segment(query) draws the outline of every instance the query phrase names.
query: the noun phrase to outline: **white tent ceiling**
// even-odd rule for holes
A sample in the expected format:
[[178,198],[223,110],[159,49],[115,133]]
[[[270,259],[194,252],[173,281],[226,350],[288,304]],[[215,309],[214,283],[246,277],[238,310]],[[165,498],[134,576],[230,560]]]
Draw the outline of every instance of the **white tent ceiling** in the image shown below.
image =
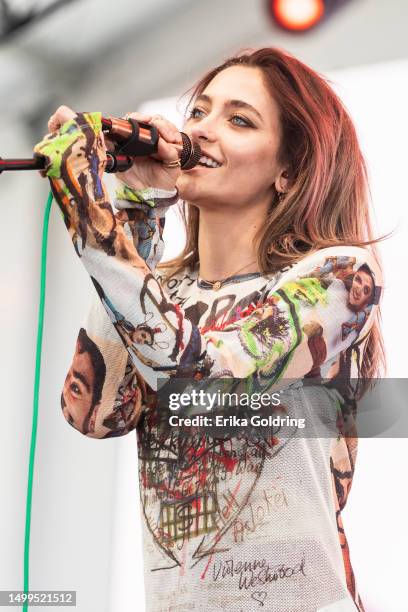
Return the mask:
[[[138,0],[76,0],[42,20],[29,26],[0,47],[0,94],[4,112],[13,116],[23,114],[35,121],[61,102],[74,105],[80,103],[82,110],[97,108],[113,114],[129,107],[136,108],[143,100],[182,93],[202,71],[244,46],[276,45],[285,48],[316,69],[323,71],[408,57],[408,38],[405,33],[408,22],[408,3],[404,0],[351,0],[328,21],[314,30],[302,35],[281,32],[267,18],[264,0]],[[16,10],[49,4],[50,0],[37,1],[21,0],[11,4]]]

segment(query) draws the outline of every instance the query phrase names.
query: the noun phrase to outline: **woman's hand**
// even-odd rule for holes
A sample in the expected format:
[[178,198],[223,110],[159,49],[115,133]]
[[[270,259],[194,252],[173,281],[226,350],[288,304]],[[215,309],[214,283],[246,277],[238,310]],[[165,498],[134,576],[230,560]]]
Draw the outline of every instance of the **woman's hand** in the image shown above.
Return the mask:
[[[131,168],[123,172],[117,173],[117,177],[130,188],[137,190],[153,187],[168,190],[174,190],[177,179],[181,171],[179,166],[173,167],[167,167],[164,163],[179,160],[179,153],[174,144],[182,144],[181,134],[175,125],[159,115],[149,115],[135,112],[127,114],[126,118],[132,118],[138,121],[145,122],[155,126],[159,133],[158,149],[155,155],[143,157],[134,157],[134,162]],[[64,123],[77,117],[77,113],[67,106],[60,106],[50,118],[48,124],[50,136],[58,131]],[[109,138],[101,133],[100,136],[107,151],[114,151],[115,145]]]
[[66,106],[60,106],[55,112],[49,119],[48,124],[48,129],[51,134],[57,132],[64,123],[69,120],[75,119],[77,115],[75,111]]
[[[77,113],[70,108],[66,106],[60,106],[55,112],[48,120],[48,129],[51,134],[57,132],[64,123],[69,120],[77,118]],[[103,140],[105,147],[107,151],[114,151],[115,147],[115,143],[107,136],[102,133],[101,136]]]
[[139,157],[134,157],[134,162],[131,168],[123,172],[117,173],[117,177],[124,183],[133,189],[137,190],[151,187],[169,190],[175,189],[177,179],[181,171],[179,166],[173,167],[167,167],[161,162],[167,162],[174,161],[179,159],[179,154],[177,148],[172,145],[177,144],[182,144],[182,140],[180,132],[174,124],[159,115],[149,115],[135,112],[126,114],[126,118],[130,118],[153,125],[157,128],[159,134],[158,149],[157,153],[153,156]]
[[93,170],[97,170],[98,177],[102,177],[106,163],[106,149],[111,150],[111,144],[107,143],[101,128],[100,113],[77,113],[66,106],[60,106],[50,118],[48,122],[49,133],[44,136],[42,141],[36,144],[33,152],[46,158],[46,169],[39,174],[52,178],[61,178],[62,169],[69,167],[68,174],[75,176],[88,173],[91,164]]

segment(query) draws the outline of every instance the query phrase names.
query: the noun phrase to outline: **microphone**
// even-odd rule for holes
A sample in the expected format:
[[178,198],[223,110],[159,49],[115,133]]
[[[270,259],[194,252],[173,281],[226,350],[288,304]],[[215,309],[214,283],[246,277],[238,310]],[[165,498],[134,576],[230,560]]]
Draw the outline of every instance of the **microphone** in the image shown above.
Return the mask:
[[[138,156],[147,156],[156,153],[159,139],[159,134],[156,127],[144,122],[139,122],[133,119],[106,118],[102,117],[102,131],[119,145],[115,152],[129,155],[133,157]],[[183,143],[183,145],[173,144],[178,149],[182,169],[191,169],[196,165],[202,155],[200,147],[197,143],[191,141],[187,134],[180,132]]]
[[[130,168],[133,163],[133,157],[151,155],[157,152],[159,134],[156,127],[144,122],[138,122],[133,119],[102,118],[102,131],[110,137],[117,145],[114,152],[107,152],[107,160],[105,168],[105,172],[109,173],[122,172]],[[198,162],[202,154],[199,144],[191,140],[185,132],[180,132],[183,144],[172,144],[178,150],[182,169],[187,170],[193,168]],[[33,158],[21,159],[4,159],[0,157],[0,174],[4,171],[33,170],[44,170],[46,166],[46,158],[36,153]]]

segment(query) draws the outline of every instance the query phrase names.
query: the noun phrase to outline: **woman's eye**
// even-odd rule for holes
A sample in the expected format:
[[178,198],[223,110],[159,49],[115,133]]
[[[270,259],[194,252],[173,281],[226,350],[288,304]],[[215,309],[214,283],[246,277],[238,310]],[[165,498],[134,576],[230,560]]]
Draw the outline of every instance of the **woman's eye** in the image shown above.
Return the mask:
[[189,118],[198,118],[198,113],[202,113],[204,112],[200,109],[196,107],[194,107],[189,113]]
[[[253,127],[250,121],[240,115],[234,114],[228,120],[234,125],[245,127]],[[196,119],[200,118],[204,115],[204,111],[198,107],[194,107],[190,112],[188,118],[191,119]]]
[[242,117],[239,115],[234,115],[231,117],[231,121],[236,120],[240,122],[241,123],[236,123],[236,125],[242,125],[240,126],[250,127],[251,125],[249,121],[243,117]]

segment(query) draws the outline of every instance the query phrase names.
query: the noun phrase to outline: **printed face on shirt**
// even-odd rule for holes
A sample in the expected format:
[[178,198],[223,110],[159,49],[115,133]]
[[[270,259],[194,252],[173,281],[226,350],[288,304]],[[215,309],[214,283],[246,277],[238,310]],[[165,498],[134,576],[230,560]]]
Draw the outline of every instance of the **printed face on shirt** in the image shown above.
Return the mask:
[[349,305],[352,310],[358,311],[364,309],[372,300],[374,285],[371,275],[363,270],[359,270],[354,275],[349,293]]
[[258,206],[264,207],[266,211],[275,196],[273,184],[283,168],[278,167],[277,156],[281,135],[281,131],[278,106],[271,96],[264,83],[262,71],[254,67],[234,66],[222,71],[211,81],[195,102],[183,130],[199,143],[204,153],[219,163],[220,167],[205,167],[198,165],[187,171],[182,171],[177,183],[181,197],[199,207],[231,207],[235,212],[238,208]]
[[132,340],[135,344],[147,344],[152,345],[153,340],[153,336],[148,329],[136,329],[130,336]]
[[93,406],[93,400],[95,380],[95,374],[91,359],[90,352],[80,352],[80,345],[77,341],[76,349],[72,363],[64,384],[62,395],[62,406],[65,417],[78,429],[84,433],[84,421],[89,414]]

